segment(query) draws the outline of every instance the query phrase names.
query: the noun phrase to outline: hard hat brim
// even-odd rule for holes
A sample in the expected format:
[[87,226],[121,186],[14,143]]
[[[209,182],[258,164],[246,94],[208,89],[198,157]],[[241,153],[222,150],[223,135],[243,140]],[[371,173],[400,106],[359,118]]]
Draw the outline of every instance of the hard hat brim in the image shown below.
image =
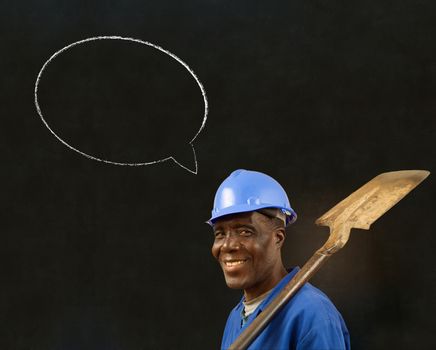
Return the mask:
[[291,224],[295,222],[297,218],[297,215],[293,209],[291,208],[278,207],[270,204],[250,205],[245,204],[241,205],[231,206],[227,208],[221,209],[218,215],[212,216],[209,220],[205,222],[211,226],[220,218],[227,215],[247,212],[256,211],[260,209],[271,208],[276,208],[281,209],[285,212],[290,212],[291,214],[287,216],[287,222],[286,226]]

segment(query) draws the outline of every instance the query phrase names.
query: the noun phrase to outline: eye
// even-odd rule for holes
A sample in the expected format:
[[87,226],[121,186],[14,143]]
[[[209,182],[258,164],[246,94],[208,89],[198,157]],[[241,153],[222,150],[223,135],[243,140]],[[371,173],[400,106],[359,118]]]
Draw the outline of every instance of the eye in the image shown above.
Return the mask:
[[239,233],[241,236],[248,237],[254,234],[253,233],[253,232],[247,229],[243,229],[239,231]]
[[219,239],[224,237],[224,233],[221,231],[215,231],[214,233],[215,239]]

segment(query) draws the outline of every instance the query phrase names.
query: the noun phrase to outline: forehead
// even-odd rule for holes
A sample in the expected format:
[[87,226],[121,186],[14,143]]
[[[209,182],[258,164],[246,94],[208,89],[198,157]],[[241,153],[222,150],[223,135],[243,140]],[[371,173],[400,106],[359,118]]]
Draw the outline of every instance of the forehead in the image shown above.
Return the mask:
[[227,215],[220,218],[214,223],[213,228],[216,229],[224,227],[229,227],[236,226],[245,225],[257,226],[266,224],[266,217],[260,213],[254,212],[247,212],[243,213],[240,213]]

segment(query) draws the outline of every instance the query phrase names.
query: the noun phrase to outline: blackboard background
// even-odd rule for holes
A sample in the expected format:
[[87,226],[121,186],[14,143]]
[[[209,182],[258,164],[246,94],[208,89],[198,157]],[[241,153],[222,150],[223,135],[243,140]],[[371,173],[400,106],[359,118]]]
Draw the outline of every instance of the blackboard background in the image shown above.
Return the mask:
[[[286,189],[300,218],[289,230],[283,258],[288,266],[301,265],[327,237],[327,230],[313,226],[314,220],[352,191],[380,172],[404,169],[434,169],[436,126],[436,7],[433,1],[179,1],[17,1],[1,1],[1,140],[0,349],[217,349],[228,310],[239,300],[240,292],[227,290],[219,268],[210,255],[211,233],[204,221],[208,219],[216,186],[236,167],[264,171],[279,180]],[[206,87],[211,109],[205,129],[195,141],[200,173],[196,176],[169,162],[138,168],[113,166],[89,160],[60,144],[43,125],[33,103],[34,82],[43,63],[56,51],[77,40],[100,35],[118,35],[150,41],[175,53],[193,68]],[[436,271],[433,262],[436,239],[433,220],[436,194],[432,176],[368,230],[353,232],[349,243],[312,281],[327,293],[340,309],[350,329],[353,349],[434,349]],[[171,130],[166,128],[142,140],[147,151]],[[120,139],[113,138],[116,152],[123,149],[129,134]],[[114,136],[120,115],[108,114]],[[136,147],[128,147],[135,157],[140,157],[140,138]],[[197,90],[190,95],[197,104],[201,108],[201,96]],[[185,144],[171,146],[184,155]],[[195,130],[200,124],[202,116],[195,114]],[[148,109],[152,118],[158,107]],[[91,115],[102,118],[97,108]]]

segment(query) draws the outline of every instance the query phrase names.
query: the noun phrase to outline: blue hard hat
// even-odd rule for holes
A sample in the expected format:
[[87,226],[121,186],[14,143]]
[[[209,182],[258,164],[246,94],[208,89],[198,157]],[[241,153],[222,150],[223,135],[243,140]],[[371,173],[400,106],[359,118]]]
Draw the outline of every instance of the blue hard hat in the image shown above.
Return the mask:
[[286,216],[286,225],[293,223],[297,217],[296,213],[291,207],[286,192],[276,180],[269,176],[261,172],[239,169],[232,172],[221,184],[216,193],[212,213],[212,217],[206,222],[211,225],[219,218],[226,215],[245,212],[254,211],[266,208],[279,208]]

